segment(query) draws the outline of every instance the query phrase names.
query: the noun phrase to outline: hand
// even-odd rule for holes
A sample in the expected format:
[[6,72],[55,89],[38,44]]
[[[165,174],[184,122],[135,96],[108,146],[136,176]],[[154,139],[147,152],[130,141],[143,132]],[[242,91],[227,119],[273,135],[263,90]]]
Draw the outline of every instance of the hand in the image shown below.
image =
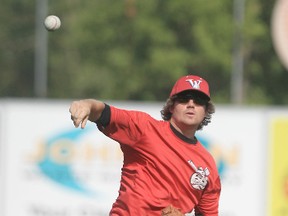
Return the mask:
[[171,205],[168,206],[162,210],[161,216],[183,216],[185,215],[181,213],[180,209],[178,209]]
[[89,116],[91,112],[91,102],[90,104],[88,100],[82,100],[78,101],[74,101],[71,105],[69,109],[69,111],[71,114],[71,120],[72,120],[75,127],[78,128],[81,123],[81,129],[85,128],[87,122],[89,118]]

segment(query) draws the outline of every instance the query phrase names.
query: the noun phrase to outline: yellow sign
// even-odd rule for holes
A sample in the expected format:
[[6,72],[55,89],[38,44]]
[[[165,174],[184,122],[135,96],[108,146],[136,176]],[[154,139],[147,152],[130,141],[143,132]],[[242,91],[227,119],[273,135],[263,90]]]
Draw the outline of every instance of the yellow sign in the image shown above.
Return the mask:
[[270,155],[270,169],[269,173],[270,183],[270,193],[268,198],[269,200],[269,216],[288,216],[288,118],[283,118],[279,119],[273,119],[271,130],[272,134],[271,138]]

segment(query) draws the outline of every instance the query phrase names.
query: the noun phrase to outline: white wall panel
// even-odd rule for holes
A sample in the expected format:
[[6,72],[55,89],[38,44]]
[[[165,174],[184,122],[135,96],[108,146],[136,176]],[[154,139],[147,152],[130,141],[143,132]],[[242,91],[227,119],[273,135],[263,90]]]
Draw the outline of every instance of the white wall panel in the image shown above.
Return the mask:
[[[75,129],[70,119],[69,109],[70,101],[11,101],[0,101],[0,191],[0,214],[4,216],[13,216],[17,215],[26,216],[100,216],[108,215],[111,206],[117,196],[122,160],[122,156],[118,144],[106,137],[97,130],[94,124],[89,123],[85,130]],[[222,181],[222,192],[220,206],[220,216],[240,216],[247,215],[260,216],[267,215],[267,209],[262,207],[266,205],[267,197],[268,150],[269,128],[269,109],[257,108],[216,106],[216,112],[212,119],[212,123],[199,132],[197,132],[197,136],[214,156],[218,165]],[[161,103],[108,102],[109,104],[124,108],[140,110],[145,111],[160,120]]]

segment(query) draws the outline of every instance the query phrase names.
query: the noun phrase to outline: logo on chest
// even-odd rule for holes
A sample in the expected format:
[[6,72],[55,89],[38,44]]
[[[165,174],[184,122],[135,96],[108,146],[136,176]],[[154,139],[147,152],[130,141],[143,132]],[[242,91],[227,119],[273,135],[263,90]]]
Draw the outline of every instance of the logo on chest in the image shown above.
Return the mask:
[[192,187],[198,190],[203,190],[206,186],[208,182],[208,177],[210,173],[209,169],[206,167],[204,170],[202,167],[198,167],[198,169],[195,164],[194,164],[192,160],[189,160],[188,162],[195,172],[196,173],[193,173],[190,179],[190,184],[191,182]]

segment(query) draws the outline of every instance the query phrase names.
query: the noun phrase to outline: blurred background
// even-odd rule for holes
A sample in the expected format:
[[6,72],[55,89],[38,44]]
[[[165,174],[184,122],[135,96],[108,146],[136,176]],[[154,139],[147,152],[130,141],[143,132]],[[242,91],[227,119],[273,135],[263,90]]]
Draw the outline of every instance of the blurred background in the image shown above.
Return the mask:
[[[138,109],[148,112],[156,118],[160,118],[159,112],[175,81],[181,76],[188,74],[200,75],[209,82],[212,99],[216,106],[216,113],[212,124],[199,133],[203,143],[215,157],[222,178],[223,192],[219,216],[265,215],[274,216],[288,216],[288,118],[288,57],[288,7],[287,0],[223,0],[219,1],[197,0],[122,0],[118,1],[108,0],[87,1],[83,0],[9,0],[3,0],[0,9],[0,196],[0,214],[4,216],[97,216],[108,215],[110,207],[116,197],[122,158],[117,145],[105,145],[110,142],[91,125],[86,131],[73,128],[68,111],[70,102],[76,98],[97,98],[125,108]],[[42,24],[47,15],[58,15],[62,23],[60,29],[49,33]],[[90,195],[91,191],[96,191],[96,196]]]
[[[288,74],[275,53],[271,36],[271,18],[275,0],[224,0],[220,1],[186,0],[139,1],[135,0],[107,1],[54,0],[22,1],[4,1],[1,7],[0,58],[1,69],[0,78],[0,97],[34,97],[57,98],[93,97],[126,100],[153,101],[166,100],[171,86],[179,76],[187,74],[198,74],[209,80],[214,102],[225,103],[284,105],[288,103],[286,95]],[[43,27],[43,19],[49,14],[54,14],[60,17],[62,24],[61,28],[55,32],[47,32]],[[35,71],[35,64],[40,64],[40,69],[48,71]],[[39,58],[43,57],[47,53],[47,63],[43,60],[39,63]]]

